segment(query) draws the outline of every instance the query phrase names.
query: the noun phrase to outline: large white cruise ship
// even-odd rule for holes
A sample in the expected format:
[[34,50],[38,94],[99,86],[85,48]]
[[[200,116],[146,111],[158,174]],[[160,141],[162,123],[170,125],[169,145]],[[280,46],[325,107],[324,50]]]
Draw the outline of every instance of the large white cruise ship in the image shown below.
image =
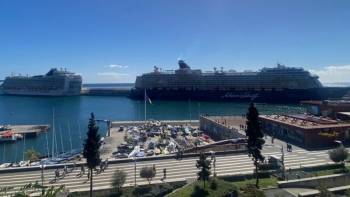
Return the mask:
[[234,70],[225,71],[222,66],[220,70],[216,68],[212,71],[206,71],[204,72],[200,69],[193,69],[186,63],[182,60],[178,60],[179,69],[175,70],[163,70],[159,67],[155,67],[153,72],[144,74],[136,78],[135,86],[131,91],[129,97],[135,99],[141,99],[145,98],[145,89],[147,92],[147,96],[153,100],[185,100],[208,101],[228,101],[226,102],[237,101],[248,102],[252,100],[256,102],[270,103],[289,102],[298,102],[308,100],[342,99],[350,90],[350,87],[324,87],[321,83],[316,75],[312,75],[309,71],[302,68],[294,67],[288,67],[278,63],[276,67],[270,68],[264,67],[258,71],[246,70],[243,72],[237,72]]
[[3,94],[10,95],[37,96],[71,96],[80,95],[81,90],[82,86],[82,77],[66,70],[61,68],[60,70],[56,68],[52,68],[49,72],[44,75],[30,76],[20,76],[22,75],[13,76],[13,75],[6,77],[1,86]]

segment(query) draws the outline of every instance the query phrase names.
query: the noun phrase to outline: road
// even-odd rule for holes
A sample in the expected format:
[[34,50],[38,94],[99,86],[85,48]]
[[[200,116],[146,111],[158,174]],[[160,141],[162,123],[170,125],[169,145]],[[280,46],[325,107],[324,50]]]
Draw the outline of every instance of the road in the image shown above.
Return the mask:
[[[137,162],[136,173],[136,180],[137,184],[148,184],[145,180],[139,177],[139,170],[143,166],[151,166],[155,163],[157,173],[153,181],[158,183],[162,182],[163,176],[163,168],[167,168],[167,176],[166,180],[169,181],[183,178],[188,179],[196,179],[196,174],[199,170],[195,166],[197,157],[186,157],[181,160],[177,160],[173,158],[147,161],[141,161]],[[300,168],[300,165],[319,164],[330,162],[328,155],[326,150],[318,151],[307,151],[297,147],[293,147],[293,152],[286,152],[285,143],[278,141],[273,144],[266,144],[263,149],[264,156],[271,155],[281,156],[281,145],[284,145],[285,165],[286,169],[290,168],[295,169]],[[218,176],[229,174],[252,172],[254,168],[252,160],[245,154],[233,155],[235,154],[229,154],[225,155],[216,155],[216,166],[215,170]],[[89,182],[87,182],[87,175],[81,176],[83,177],[78,176],[80,169],[72,172],[67,176],[58,180],[57,182],[53,181],[54,177],[54,169],[44,170],[44,186],[59,186],[64,184],[71,192],[76,191],[89,191]],[[130,162],[118,164],[109,164],[109,167],[103,172],[99,174],[94,173],[93,182],[94,189],[104,189],[109,188],[110,180],[112,173],[117,169],[121,169],[127,172],[127,180],[124,186],[130,186],[134,184],[135,180],[135,174],[134,163],[130,158]],[[0,177],[0,187],[15,187],[17,190],[26,184],[30,183],[34,184],[37,180],[40,185],[41,183],[41,172],[38,166],[38,171],[3,173]],[[63,171],[63,167],[59,168],[61,174]],[[212,167],[212,175],[214,169]]]

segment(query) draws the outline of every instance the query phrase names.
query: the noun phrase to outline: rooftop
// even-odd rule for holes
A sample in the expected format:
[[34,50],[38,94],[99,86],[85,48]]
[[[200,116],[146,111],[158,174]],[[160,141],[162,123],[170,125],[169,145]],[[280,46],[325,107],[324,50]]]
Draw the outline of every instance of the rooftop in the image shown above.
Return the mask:
[[282,114],[278,115],[262,115],[258,118],[265,120],[269,120],[287,125],[292,126],[299,127],[304,129],[325,128],[325,127],[332,128],[350,126],[350,124],[339,120],[333,120],[329,118],[317,117],[317,116],[301,114]]

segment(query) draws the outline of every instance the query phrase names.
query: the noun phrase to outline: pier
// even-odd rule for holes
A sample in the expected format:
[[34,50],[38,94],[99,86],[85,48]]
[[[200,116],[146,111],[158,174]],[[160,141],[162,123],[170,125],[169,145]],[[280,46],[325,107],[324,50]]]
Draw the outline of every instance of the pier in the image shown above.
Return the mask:
[[[19,134],[21,134],[27,138],[28,137],[37,137],[41,132],[45,132],[49,130],[50,130],[50,125],[13,125],[12,128],[12,132]],[[7,131],[2,131],[5,132]]]
[[82,88],[80,95],[83,96],[128,96],[131,92],[131,88],[125,87],[90,87],[86,88]]
[[[199,126],[199,120],[161,120],[159,121],[163,124],[162,125],[166,124],[167,125],[184,125]],[[145,121],[112,121],[111,124],[112,128],[123,126],[135,126],[144,125],[145,123]],[[148,120],[147,122],[149,122]]]

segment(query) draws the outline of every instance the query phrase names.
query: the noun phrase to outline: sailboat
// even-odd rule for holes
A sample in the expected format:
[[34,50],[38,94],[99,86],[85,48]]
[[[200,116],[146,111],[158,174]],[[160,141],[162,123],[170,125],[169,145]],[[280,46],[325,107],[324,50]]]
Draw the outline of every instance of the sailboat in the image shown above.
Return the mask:
[[58,153],[55,158],[55,146],[56,148],[56,152],[58,152],[57,149],[57,139],[55,130],[54,117],[54,108],[53,110],[53,128],[52,149],[52,153],[51,157],[46,159],[42,159],[39,163],[39,165],[48,165],[59,164],[64,162],[67,161],[67,158],[58,157]]
[[22,161],[19,162],[19,166],[21,167],[24,167],[29,165],[29,161],[24,160],[25,148],[25,143],[26,135],[24,134],[23,140],[24,138],[23,143],[23,154]]
[[4,164],[0,165],[0,168],[6,168],[11,166],[13,164],[11,163],[5,163],[5,143],[4,146],[4,152],[3,159],[3,163]]

